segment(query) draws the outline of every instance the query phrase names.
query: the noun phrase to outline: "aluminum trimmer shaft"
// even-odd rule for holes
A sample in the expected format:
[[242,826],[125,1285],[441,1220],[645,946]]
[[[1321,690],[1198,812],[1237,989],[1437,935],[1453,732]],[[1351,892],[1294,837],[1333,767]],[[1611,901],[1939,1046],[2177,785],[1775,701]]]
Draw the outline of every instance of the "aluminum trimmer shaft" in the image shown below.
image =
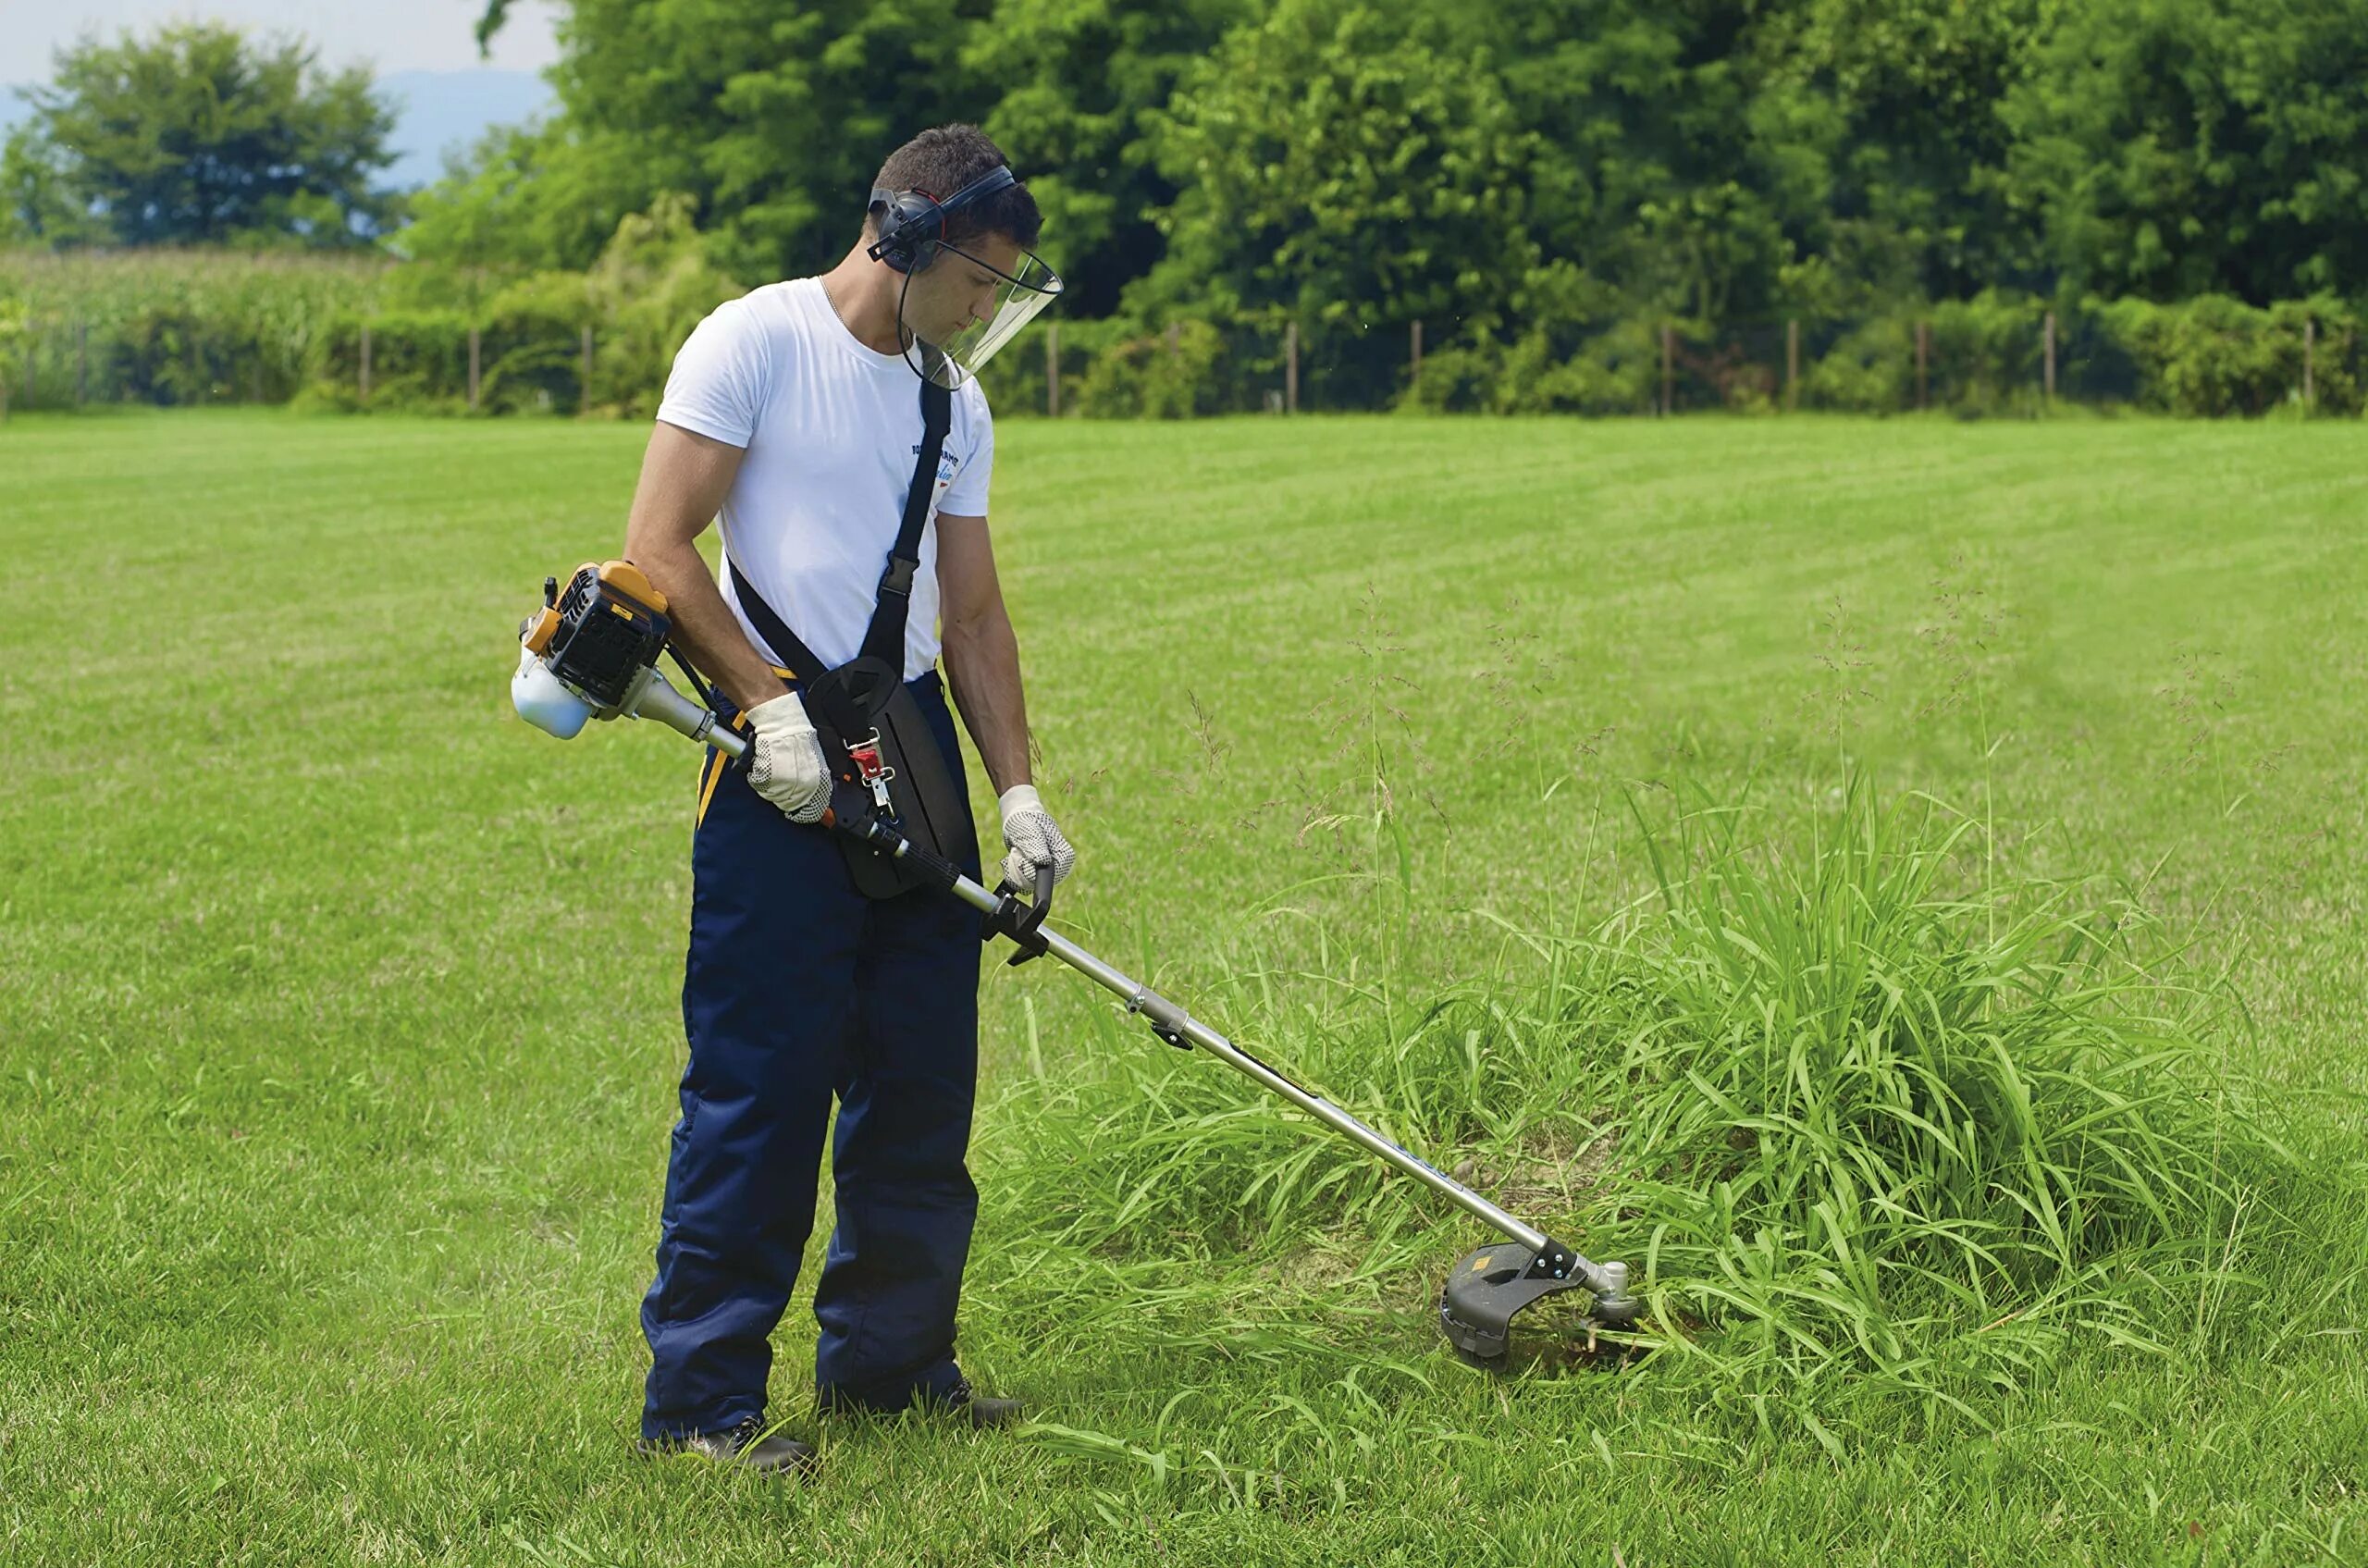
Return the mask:
[[[1143,1016],[1153,1032],[1172,1044],[1197,1046],[1275,1092],[1511,1238],[1537,1252],[1551,1244],[1543,1233],[1388,1140],[1349,1113],[1290,1080],[1174,1003],[1055,932],[1042,932],[1046,952],[1125,1000],[1129,1012]],[[966,902],[992,916],[1002,900],[977,883],[957,875],[953,891]]]

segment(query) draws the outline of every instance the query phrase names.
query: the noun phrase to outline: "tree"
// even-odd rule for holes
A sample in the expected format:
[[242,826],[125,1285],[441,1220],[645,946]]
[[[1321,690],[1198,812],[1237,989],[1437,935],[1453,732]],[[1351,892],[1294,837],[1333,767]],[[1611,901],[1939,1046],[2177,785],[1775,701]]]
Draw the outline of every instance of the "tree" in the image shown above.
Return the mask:
[[1806,0],[1769,10],[1755,31],[1758,134],[1765,144],[1788,143],[1807,182],[1782,204],[1794,241],[1842,285],[1838,300],[1787,298],[1788,305],[1864,310],[1886,296],[1963,297],[2019,274],[2032,260],[2028,235],[2006,205],[2002,180],[2011,141],[1998,104],[2027,67],[2041,26],[2040,0]]
[[595,161],[576,154],[564,121],[552,124],[491,128],[464,155],[448,160],[445,179],[412,195],[406,206],[412,221],[390,240],[391,247],[410,258],[472,267],[561,268],[588,265],[629,207],[633,192],[585,190],[583,180],[598,171]]
[[53,82],[27,94],[35,111],[10,139],[5,163],[6,192],[19,223],[41,238],[62,243],[94,239],[127,244],[208,243],[271,236],[333,247],[362,244],[388,213],[388,200],[369,191],[371,176],[393,161],[384,143],[393,126],[392,111],[373,94],[366,67],[323,74],[310,48],[292,39],[253,43],[236,28],[185,22],[166,27],[144,42],[126,33],[112,44],[88,39],[57,54]]
[[1158,167],[1146,140],[1145,115],[1168,102],[1179,80],[1237,25],[1255,14],[1252,0],[998,0],[991,19],[974,31],[963,56],[965,73],[998,95],[981,125],[1011,158],[1044,213],[1044,251],[1067,284],[1063,313],[1094,318],[1116,310],[1125,285],[1148,272],[1166,249],[1156,218],[1178,196],[1178,185]]
[[[560,114],[547,125],[500,136],[418,206],[418,253],[543,266],[585,266],[622,219],[672,191],[690,197],[713,259],[741,278],[820,269],[844,252],[878,159],[919,127],[965,118],[997,136],[1046,209],[1045,253],[1071,281],[1075,313],[1295,319],[1302,328],[1427,327],[1563,357],[1615,323],[1684,318],[1708,327],[1852,319],[1993,289],[2181,297],[2214,290],[2260,302],[2359,286],[2368,253],[2368,0],[570,0],[561,22]],[[57,179],[31,157],[0,167],[21,210]],[[481,0],[488,37],[508,0]]]
[[1518,122],[1541,141],[1529,211],[1532,229],[1543,253],[1560,263],[1566,287],[1548,291],[1581,300],[1593,291],[1581,281],[1610,285],[1650,311],[1703,314],[1733,305],[1760,309],[1782,260],[1783,235],[1770,206],[1770,139],[1758,133],[1746,50],[1747,0],[1516,0],[1484,9],[1479,26]]
[[561,58],[549,74],[561,102],[559,115],[545,135],[499,145],[496,156],[464,172],[463,183],[488,180],[494,189],[527,179],[535,189],[513,191],[512,207],[541,249],[517,259],[541,266],[586,266],[625,216],[647,210],[661,191],[689,195],[719,264],[737,277],[762,278],[821,270],[857,239],[871,179],[887,154],[919,129],[951,121],[982,122],[997,97],[969,78],[962,57],[984,15],[986,0],[840,0],[785,6],[775,0],[574,0],[560,26]]
[[2001,111],[2013,136],[2011,194],[2043,231],[2046,253],[2073,288],[2167,300],[2223,291],[2259,304],[2320,290],[2355,290],[2368,266],[2368,0],[2094,0],[2063,7],[2025,79],[2004,96]]
[[1494,318],[1509,281],[1520,278],[1537,258],[1526,230],[1526,191],[1537,141],[1519,126],[1487,61],[1399,15],[1347,0],[1280,0],[1264,19],[1240,28],[1179,88],[1169,108],[1147,116],[1160,168],[1181,192],[1163,220],[1171,246],[1152,293],[1195,297],[1224,314],[1289,315],[1308,325],[1400,326],[1415,319]]
[[109,233],[105,220],[68,194],[66,185],[69,159],[63,149],[21,129],[0,146],[0,244],[44,244],[60,247],[105,241]]
[[[1176,196],[1143,146],[1143,113],[1166,102],[1178,77],[1256,7],[1256,0],[913,0],[783,6],[772,0],[574,0],[560,24],[559,116],[548,128],[490,139],[444,182],[416,201],[420,222],[404,244],[415,253],[559,267],[586,265],[621,220],[669,190],[690,195],[718,258],[743,277],[769,277],[830,265],[854,239],[871,177],[889,152],[920,129],[958,119],[978,123],[1004,147],[1045,213],[1045,254],[1072,287],[1064,311],[1101,315],[1116,307],[1122,285],[1146,272],[1165,246],[1153,216]],[[478,28],[488,41],[510,7],[489,0]]]

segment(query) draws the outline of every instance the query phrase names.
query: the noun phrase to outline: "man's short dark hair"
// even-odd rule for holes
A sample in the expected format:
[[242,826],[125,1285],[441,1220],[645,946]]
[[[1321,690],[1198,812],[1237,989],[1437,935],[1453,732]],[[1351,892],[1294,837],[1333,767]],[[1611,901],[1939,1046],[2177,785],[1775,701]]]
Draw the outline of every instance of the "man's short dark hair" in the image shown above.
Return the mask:
[[[992,140],[974,125],[954,124],[924,130],[892,154],[882,167],[874,185],[890,191],[920,191],[943,201],[1006,160]],[[955,243],[990,232],[1003,235],[1023,249],[1032,250],[1039,241],[1042,219],[1039,208],[1023,183],[1017,183],[955,216],[944,237]],[[881,212],[877,207],[867,212],[864,232],[876,237]]]

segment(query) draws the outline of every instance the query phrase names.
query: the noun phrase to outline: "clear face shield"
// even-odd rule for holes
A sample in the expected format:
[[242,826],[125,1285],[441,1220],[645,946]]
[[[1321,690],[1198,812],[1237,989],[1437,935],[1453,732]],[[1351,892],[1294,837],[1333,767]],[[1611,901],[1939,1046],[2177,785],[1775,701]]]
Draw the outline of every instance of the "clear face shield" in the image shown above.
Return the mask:
[[905,355],[916,373],[950,389],[962,385],[1061,294],[1062,281],[1040,257],[1005,242],[999,247],[1015,256],[1001,266],[989,258],[987,245],[962,246],[938,241],[931,265],[919,274],[907,274],[900,298],[898,316],[910,341]]

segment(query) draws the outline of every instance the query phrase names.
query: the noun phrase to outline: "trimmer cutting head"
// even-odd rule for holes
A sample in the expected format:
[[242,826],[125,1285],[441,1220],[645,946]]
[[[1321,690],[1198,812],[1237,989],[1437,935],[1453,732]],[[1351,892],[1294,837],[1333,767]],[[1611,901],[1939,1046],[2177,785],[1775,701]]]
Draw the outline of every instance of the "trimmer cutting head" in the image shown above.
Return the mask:
[[1616,1330],[1632,1326],[1643,1304],[1626,1291],[1627,1271],[1625,1264],[1587,1265],[1570,1249],[1550,1241],[1539,1252],[1511,1241],[1499,1242],[1465,1254],[1449,1273],[1441,1292],[1440,1315],[1443,1330],[1459,1352],[1484,1364],[1500,1364],[1507,1353],[1511,1317],[1544,1297],[1572,1290],[1590,1290],[1595,1297],[1587,1318],[1591,1338],[1596,1327]]

